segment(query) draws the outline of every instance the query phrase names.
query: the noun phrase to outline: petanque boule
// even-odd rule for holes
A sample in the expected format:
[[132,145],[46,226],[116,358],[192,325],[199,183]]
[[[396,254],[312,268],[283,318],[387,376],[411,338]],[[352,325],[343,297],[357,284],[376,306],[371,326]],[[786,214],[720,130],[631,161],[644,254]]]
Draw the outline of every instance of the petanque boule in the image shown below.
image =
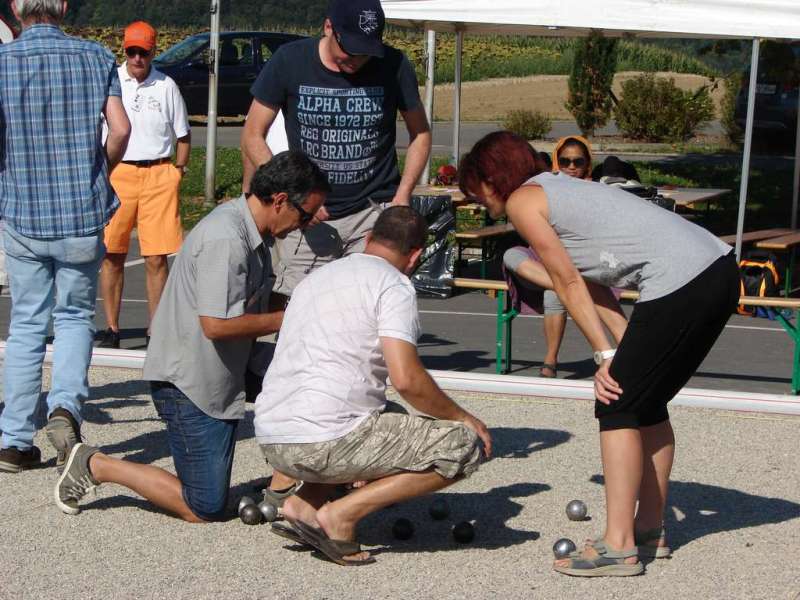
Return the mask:
[[587,504],[580,500],[571,500],[566,507],[566,514],[571,521],[581,521],[586,519],[588,512]]
[[240,518],[242,522],[248,525],[259,525],[262,521],[263,515],[255,503],[245,505],[239,513]]
[[557,559],[566,558],[568,555],[576,550],[576,546],[574,542],[567,538],[562,538],[557,540],[553,546],[553,553]]
[[443,498],[435,498],[429,507],[429,515],[435,520],[442,520],[448,517],[450,513],[450,509],[447,501]]
[[237,511],[238,514],[241,514],[242,510],[245,506],[255,504],[255,500],[249,496],[243,496],[240,500]]
[[393,536],[397,539],[405,541],[414,536],[414,528],[413,524],[409,519],[403,518],[398,518],[394,523],[392,529]]
[[452,532],[454,538],[457,542],[465,544],[472,542],[475,536],[475,531],[473,526],[468,520],[457,524],[453,527]]
[[258,507],[263,517],[266,522],[273,522],[277,520],[279,515],[277,507],[269,502],[265,500],[258,504]]

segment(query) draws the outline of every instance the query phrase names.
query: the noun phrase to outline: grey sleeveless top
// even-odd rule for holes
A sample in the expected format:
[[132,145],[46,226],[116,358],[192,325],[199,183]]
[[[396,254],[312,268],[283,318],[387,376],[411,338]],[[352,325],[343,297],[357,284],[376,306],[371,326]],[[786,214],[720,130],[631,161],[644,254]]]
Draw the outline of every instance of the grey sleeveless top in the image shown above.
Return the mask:
[[729,254],[731,248],[709,232],[676,214],[613,186],[550,173],[542,173],[525,183],[541,185],[547,197],[550,222],[579,272],[585,279],[607,286],[640,291],[640,301],[649,301],[665,296],[687,284],[720,257]]

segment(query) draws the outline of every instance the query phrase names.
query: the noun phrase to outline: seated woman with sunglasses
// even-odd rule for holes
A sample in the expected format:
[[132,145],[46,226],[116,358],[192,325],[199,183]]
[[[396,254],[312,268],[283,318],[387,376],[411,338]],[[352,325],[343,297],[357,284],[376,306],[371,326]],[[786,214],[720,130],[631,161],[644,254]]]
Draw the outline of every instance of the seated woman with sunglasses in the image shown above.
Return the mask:
[[[461,192],[483,204],[494,219],[505,215],[540,258],[544,273],[593,349],[598,368],[594,377],[595,415],[599,422],[601,451],[607,506],[605,533],[589,542],[582,551],[554,563],[555,571],[576,576],[625,576],[643,573],[639,556],[657,558],[670,556],[662,523],[675,447],[667,404],[691,377],[711,349],[738,302],[739,277],[732,249],[701,227],[615,187],[545,172],[528,142],[509,132],[495,132],[481,139],[464,158],[459,169]],[[613,299],[610,286],[639,291],[640,296],[618,347],[614,349],[604,329],[604,318]]]
[[[567,313],[555,292],[551,289],[545,289],[543,297],[542,307],[544,315],[543,324],[546,347],[546,352],[539,372],[542,377],[553,378],[557,376],[558,355],[566,327]],[[580,136],[570,136],[559,139],[552,154],[553,164],[557,167],[556,172],[580,179],[590,179],[592,170],[592,158],[589,141]],[[537,256],[530,248],[523,246],[515,246],[504,252],[503,261],[506,272],[516,276],[513,280],[514,284],[521,285],[527,288],[539,290],[542,269]]]

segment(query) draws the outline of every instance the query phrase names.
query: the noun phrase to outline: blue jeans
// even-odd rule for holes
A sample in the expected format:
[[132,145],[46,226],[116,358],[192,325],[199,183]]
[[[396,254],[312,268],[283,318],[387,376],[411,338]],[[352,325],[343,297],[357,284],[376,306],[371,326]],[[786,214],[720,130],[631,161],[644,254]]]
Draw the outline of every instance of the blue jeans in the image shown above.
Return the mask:
[[12,308],[4,362],[4,409],[0,418],[3,447],[31,448],[35,432],[35,416],[41,391],[41,375],[49,323],[52,315],[55,338],[53,354],[52,383],[47,399],[48,414],[58,407],[66,409],[81,423],[81,405],[88,396],[88,366],[90,361],[95,330],[94,321],[98,271],[105,252],[102,232],[84,237],[44,240],[29,238],[20,234],[5,221],[4,243],[6,255],[6,268],[11,288]]
[[166,382],[151,382],[151,394],[157,412],[167,425],[168,439],[177,475],[182,485],[182,494],[185,502],[196,516],[206,521],[217,521],[225,518],[231,475],[238,420],[220,420],[207,415],[176,387]]

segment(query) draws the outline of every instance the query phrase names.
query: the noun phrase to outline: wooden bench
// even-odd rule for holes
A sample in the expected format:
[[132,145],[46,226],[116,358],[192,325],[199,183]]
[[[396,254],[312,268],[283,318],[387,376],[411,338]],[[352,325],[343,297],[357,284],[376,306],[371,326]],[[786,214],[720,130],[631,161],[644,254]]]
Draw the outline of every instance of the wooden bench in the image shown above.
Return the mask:
[[[792,232],[792,230],[787,228],[777,228],[773,229],[760,230],[748,232],[744,232],[742,238],[743,243],[759,242],[759,241],[784,235]],[[731,235],[720,236],[720,240],[728,244],[735,244],[736,240],[736,234],[729,234]]]
[[455,234],[455,238],[457,246],[457,264],[461,263],[463,246],[467,242],[476,241],[480,241],[481,257],[481,266],[480,273],[482,278],[486,278],[486,267],[487,243],[491,240],[504,236],[515,231],[514,226],[510,223],[503,223],[459,232]]
[[[499,280],[487,280],[467,278],[454,278],[452,282],[453,287],[468,289],[486,290],[495,295],[497,299],[496,318],[496,374],[509,373],[512,357],[512,323],[518,312],[511,306],[507,282]],[[782,313],[778,311],[777,319],[794,343],[793,366],[791,390],[792,394],[800,393],[800,327],[791,323]],[[800,298],[763,297],[741,296],[740,304],[780,309],[789,309],[795,312],[795,323],[800,325]],[[622,290],[620,300],[633,301],[638,300],[639,295],[636,291]]]

